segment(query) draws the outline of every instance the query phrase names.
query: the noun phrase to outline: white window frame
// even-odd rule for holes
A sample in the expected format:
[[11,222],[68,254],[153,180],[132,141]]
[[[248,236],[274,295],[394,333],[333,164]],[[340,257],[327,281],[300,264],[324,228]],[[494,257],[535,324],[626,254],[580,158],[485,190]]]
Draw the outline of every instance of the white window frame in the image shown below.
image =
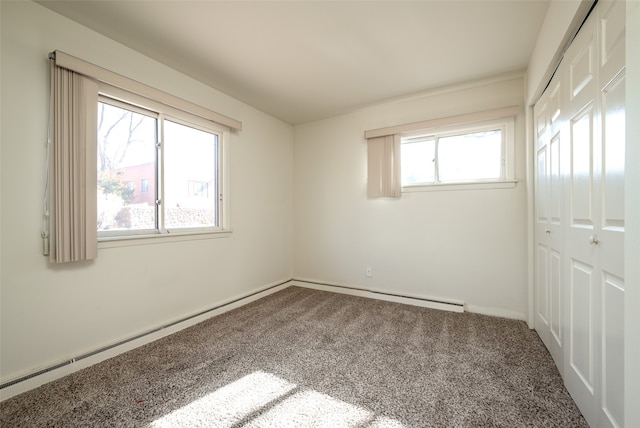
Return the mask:
[[515,187],[515,158],[514,154],[515,142],[515,116],[509,116],[500,118],[457,125],[452,125],[433,128],[409,131],[401,134],[401,140],[436,139],[436,158],[437,156],[437,139],[444,137],[465,134],[469,134],[499,129],[502,131],[501,177],[494,179],[483,179],[459,181],[413,183],[402,186],[402,192],[417,192],[447,190],[458,190],[504,188],[510,188]]
[[[231,129],[217,123],[167,105],[163,104],[104,83],[99,84],[99,101],[106,101],[111,104],[137,111],[141,110],[144,114],[156,117],[158,122],[156,160],[157,176],[156,180],[157,196],[160,202],[160,208],[156,207],[156,229],[133,230],[98,231],[98,239],[101,248],[107,248],[111,246],[143,244],[157,242],[157,238],[173,240],[179,240],[206,239],[214,237],[222,237],[231,233],[227,196],[229,192],[228,181],[228,147],[227,143]],[[164,154],[163,145],[164,137],[162,133],[164,120],[170,121],[215,134],[217,138],[218,151],[217,158],[217,226],[182,228],[165,228],[164,223]]]

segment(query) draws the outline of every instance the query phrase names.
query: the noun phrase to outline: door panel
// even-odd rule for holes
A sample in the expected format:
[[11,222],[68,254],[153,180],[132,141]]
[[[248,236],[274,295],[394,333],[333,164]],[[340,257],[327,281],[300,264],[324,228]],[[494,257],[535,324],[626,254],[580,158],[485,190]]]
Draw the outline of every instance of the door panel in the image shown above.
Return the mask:
[[548,265],[547,266],[548,256],[547,247],[542,245],[538,245],[537,256],[537,294],[536,299],[537,312],[536,312],[538,320],[542,323],[542,327],[545,331],[541,336],[542,340],[546,343],[548,339],[546,334],[548,327]]
[[582,48],[574,55],[569,68],[569,78],[571,93],[571,100],[580,96],[584,89],[588,87],[590,83],[594,81],[594,57],[595,59],[594,51],[595,47],[594,38],[594,34],[589,34],[590,38],[584,42]]
[[625,155],[625,96],[624,73],[621,73],[609,84],[604,88],[601,95],[603,116],[603,154],[602,175],[604,228],[624,228],[624,177]]
[[571,326],[570,331],[570,365],[586,388],[589,394],[593,394],[594,384],[594,355],[593,351],[595,338],[593,326],[593,267],[573,259],[571,264],[570,299]]
[[600,27],[599,31],[601,40],[600,44],[601,48],[599,78],[611,77],[611,69],[618,70],[624,64],[626,17],[624,1],[600,0]]
[[547,161],[547,146],[545,145],[537,151],[536,198],[536,203],[537,219],[538,223],[545,225],[548,221],[548,212],[547,208],[548,200],[548,184]]
[[549,212],[550,222],[560,226],[562,213],[561,183],[560,158],[560,133],[558,133],[551,138],[549,145],[549,198],[550,208]]
[[605,272],[603,277],[602,292],[602,330],[603,334],[602,361],[602,394],[601,401],[603,414],[602,418],[606,426],[621,427],[624,417],[624,393],[623,389],[624,381],[624,312],[620,309],[624,307],[624,285],[622,280],[618,277]]
[[[562,271],[561,254],[553,249],[550,255],[550,301],[550,331],[556,347],[561,348],[562,346],[562,303],[563,299],[561,297],[562,292],[561,283]],[[563,361],[560,357],[558,361]]]
[[547,108],[546,97],[542,97],[535,106],[535,112],[534,112],[536,123],[536,133],[537,137],[536,144],[536,148],[539,148],[540,146],[545,144],[544,139],[543,139],[547,129]]
[[570,141],[571,149],[570,168],[571,222],[571,226],[579,225],[579,226],[592,229],[594,223],[592,215],[592,193],[593,173],[592,166],[593,144],[593,104],[589,104],[588,106],[578,113],[575,117],[571,119],[571,130]]
[[556,129],[559,121],[560,121],[561,106],[563,102],[561,88],[561,81],[557,78],[552,80],[549,86],[549,99],[548,104],[549,116],[549,124],[551,128]]

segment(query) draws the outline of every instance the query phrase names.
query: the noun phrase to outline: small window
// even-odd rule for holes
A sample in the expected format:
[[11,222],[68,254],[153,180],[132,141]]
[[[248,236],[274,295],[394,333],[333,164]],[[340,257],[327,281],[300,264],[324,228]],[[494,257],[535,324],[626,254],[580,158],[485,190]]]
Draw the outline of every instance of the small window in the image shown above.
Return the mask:
[[402,187],[445,184],[495,182],[513,181],[513,164],[511,160],[513,133],[513,119],[499,122],[494,121],[463,128],[451,127],[420,132],[412,132],[402,136],[401,145],[401,157]]
[[[221,227],[220,202],[222,196],[220,188],[221,164],[220,158],[222,133],[196,120],[192,123],[182,118],[169,118],[162,113],[151,111],[101,95],[98,105],[98,227],[99,237],[159,234],[171,232],[213,231]],[[139,189],[134,188],[136,183],[140,183]]]

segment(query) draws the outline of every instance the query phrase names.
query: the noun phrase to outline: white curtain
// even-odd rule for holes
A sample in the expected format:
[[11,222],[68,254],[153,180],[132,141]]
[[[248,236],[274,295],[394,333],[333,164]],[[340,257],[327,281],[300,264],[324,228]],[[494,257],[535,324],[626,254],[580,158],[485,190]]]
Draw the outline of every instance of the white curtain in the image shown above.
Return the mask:
[[50,195],[50,247],[49,256],[51,262],[60,263],[94,259],[97,255],[97,172],[96,166],[98,85],[96,81],[69,70],[59,67],[51,59],[51,120],[50,173],[49,177]]
[[367,193],[369,198],[395,197],[396,198],[401,197],[400,134],[395,134],[378,137],[368,139],[368,191]]

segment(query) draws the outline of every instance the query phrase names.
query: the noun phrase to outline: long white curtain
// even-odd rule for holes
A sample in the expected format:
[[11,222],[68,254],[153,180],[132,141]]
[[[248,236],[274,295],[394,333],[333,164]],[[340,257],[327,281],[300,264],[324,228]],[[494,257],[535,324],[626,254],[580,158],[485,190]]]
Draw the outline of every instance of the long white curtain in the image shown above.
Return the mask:
[[97,255],[97,171],[96,165],[98,84],[93,80],[72,71],[56,66],[51,60],[51,102],[50,193],[50,262],[61,263],[94,259]]
[[401,176],[400,153],[400,134],[368,138],[368,189],[367,193],[369,198],[394,197],[401,197]]

